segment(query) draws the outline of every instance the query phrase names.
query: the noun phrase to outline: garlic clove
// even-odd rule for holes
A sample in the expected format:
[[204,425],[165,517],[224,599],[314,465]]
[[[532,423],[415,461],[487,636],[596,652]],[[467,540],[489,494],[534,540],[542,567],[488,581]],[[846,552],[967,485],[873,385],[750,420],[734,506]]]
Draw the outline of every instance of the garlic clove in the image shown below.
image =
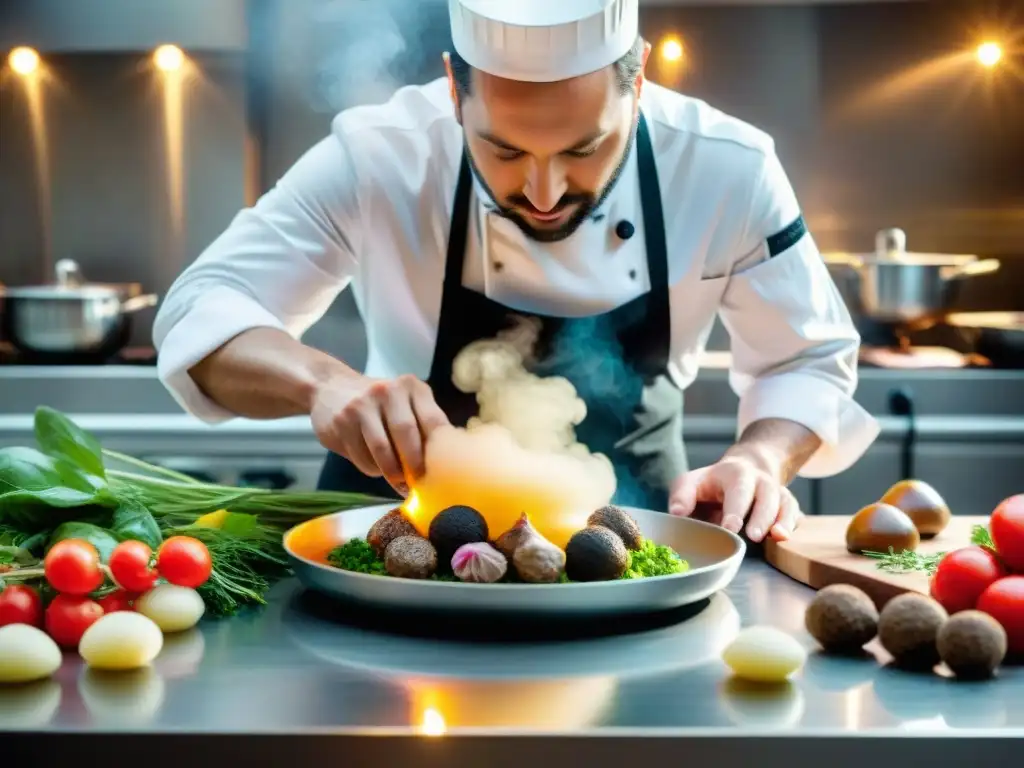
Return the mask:
[[464,582],[483,583],[493,583],[499,581],[507,573],[508,562],[502,553],[486,542],[466,543],[456,551],[451,562],[452,569],[457,578]]
[[552,583],[557,582],[564,568],[566,559],[565,552],[545,538],[526,521],[520,542],[513,555],[513,564],[519,577],[524,581],[531,583]]

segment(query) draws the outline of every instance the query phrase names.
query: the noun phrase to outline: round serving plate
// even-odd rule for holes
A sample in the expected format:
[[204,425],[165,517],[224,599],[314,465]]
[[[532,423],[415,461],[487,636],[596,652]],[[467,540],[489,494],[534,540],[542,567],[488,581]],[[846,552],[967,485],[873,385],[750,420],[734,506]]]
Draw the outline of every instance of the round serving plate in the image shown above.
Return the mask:
[[625,615],[669,611],[702,601],[726,587],[736,575],[746,552],[743,539],[722,527],[701,521],[637,508],[624,508],[636,521],[645,537],[675,550],[691,567],[684,573],[639,579],[569,584],[477,584],[407,579],[350,572],[327,565],[326,556],[332,549],[353,538],[365,538],[371,526],[395,505],[379,505],[349,510],[316,518],[294,527],[285,534],[284,545],[297,579],[306,587],[348,601],[378,608],[464,614],[498,614],[531,617],[551,616],[562,618]]

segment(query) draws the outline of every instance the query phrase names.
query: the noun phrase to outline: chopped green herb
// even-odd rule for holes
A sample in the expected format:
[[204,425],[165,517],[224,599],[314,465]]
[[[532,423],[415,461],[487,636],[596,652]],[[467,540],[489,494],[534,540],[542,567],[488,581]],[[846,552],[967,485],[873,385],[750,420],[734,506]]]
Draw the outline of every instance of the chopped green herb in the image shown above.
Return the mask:
[[640,550],[631,552],[631,559],[630,564],[622,578],[643,578],[681,573],[689,570],[689,564],[684,560],[670,547],[656,544],[649,539],[645,539]]
[[877,565],[878,569],[893,573],[925,572],[929,575],[933,575],[939,563],[946,553],[942,552],[929,555],[924,555],[907,550],[897,554],[891,546],[886,553],[870,551],[865,551],[863,555],[878,560]]
[[364,539],[358,538],[353,538],[330,552],[327,558],[329,564],[343,570],[376,575],[386,575],[384,562]]

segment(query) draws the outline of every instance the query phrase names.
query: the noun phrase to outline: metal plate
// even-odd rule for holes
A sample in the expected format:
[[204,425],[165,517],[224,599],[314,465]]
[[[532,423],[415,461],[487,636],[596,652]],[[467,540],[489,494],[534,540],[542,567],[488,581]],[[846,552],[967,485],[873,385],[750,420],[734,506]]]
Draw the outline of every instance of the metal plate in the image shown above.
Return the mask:
[[327,515],[296,526],[284,536],[284,545],[297,578],[307,587],[339,598],[380,608],[447,613],[571,617],[636,614],[672,610],[701,601],[726,587],[738,572],[746,550],[742,538],[716,525],[637,508],[625,508],[638,524],[645,537],[674,549],[690,564],[690,570],[681,574],[622,581],[563,584],[472,584],[405,579],[348,572],[325,564],[326,554],[350,538],[365,537],[372,524],[391,509],[394,505],[378,505]]

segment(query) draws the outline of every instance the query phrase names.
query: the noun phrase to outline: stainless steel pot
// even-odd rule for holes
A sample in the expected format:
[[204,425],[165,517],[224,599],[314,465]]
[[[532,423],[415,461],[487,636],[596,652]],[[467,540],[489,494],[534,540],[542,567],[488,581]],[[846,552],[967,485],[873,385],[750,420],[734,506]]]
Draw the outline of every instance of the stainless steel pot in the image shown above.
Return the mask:
[[159,303],[157,294],[142,294],[139,284],[106,284],[85,282],[77,264],[70,260],[61,260],[56,266],[56,282],[51,285],[0,288],[0,295],[3,299],[3,337],[19,351],[29,356],[85,356],[110,357],[126,347],[131,335],[131,314]]
[[867,254],[832,253],[823,255],[827,264],[851,272],[857,283],[856,288],[857,306],[851,308],[872,320],[912,327],[928,326],[942,319],[953,308],[961,282],[968,277],[992,273],[999,269],[1001,263],[995,259],[980,259],[973,255],[958,255],[911,253],[906,251],[906,234],[901,229],[887,229],[876,233],[876,252]]

